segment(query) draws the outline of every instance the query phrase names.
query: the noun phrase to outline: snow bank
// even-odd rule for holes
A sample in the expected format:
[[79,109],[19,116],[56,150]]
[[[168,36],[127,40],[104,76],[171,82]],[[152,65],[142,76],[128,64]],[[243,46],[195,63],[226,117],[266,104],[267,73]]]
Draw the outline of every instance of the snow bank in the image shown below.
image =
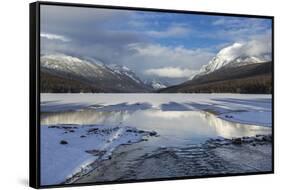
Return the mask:
[[255,125],[266,126],[271,127],[272,123],[272,112],[270,111],[243,111],[241,112],[233,112],[219,115],[220,118],[226,120],[234,122],[248,124],[252,124],[254,123]]
[[121,144],[127,144],[139,142],[146,136],[154,136],[156,132],[141,131],[129,126],[116,126],[94,125],[43,125],[41,128],[41,185],[45,185],[58,184],[63,182],[74,175],[79,172],[85,173],[86,174],[93,169],[88,165],[99,159],[108,159],[113,150]]

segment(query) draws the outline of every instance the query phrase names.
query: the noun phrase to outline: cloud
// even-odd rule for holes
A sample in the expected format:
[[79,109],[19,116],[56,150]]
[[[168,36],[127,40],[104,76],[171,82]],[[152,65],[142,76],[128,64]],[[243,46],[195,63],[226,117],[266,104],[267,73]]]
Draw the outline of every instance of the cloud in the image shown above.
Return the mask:
[[262,57],[266,55],[270,56],[272,52],[272,49],[271,34],[267,34],[263,35],[254,36],[248,41],[239,41],[222,49],[219,53],[222,54],[229,59],[233,59],[238,57],[241,56],[251,56]]
[[215,39],[220,40],[218,39],[231,40],[232,42],[240,40],[250,40],[253,36],[266,34],[268,30],[271,30],[271,21],[270,19],[250,18],[243,18],[227,17],[223,17],[215,20],[210,24],[215,28],[215,31],[210,34],[205,32],[201,33],[201,37],[203,37],[211,39]]
[[128,45],[128,49],[133,53],[134,58],[143,61],[147,62],[151,67],[156,66],[161,67],[171,65],[178,67],[185,67],[189,66],[191,69],[196,68],[210,59],[214,54],[210,52],[203,49],[189,49],[182,46],[167,46],[156,43],[135,43]]
[[[128,49],[131,53],[127,55],[119,58],[120,63],[125,65],[132,69],[140,76],[144,78],[149,78],[162,77],[168,79],[178,79],[182,78],[180,82],[184,81],[203,65],[209,62],[214,55],[215,54],[204,49],[189,49],[182,46],[167,46],[155,43],[137,43],[128,45]],[[175,83],[180,81],[176,80]]]
[[173,80],[181,78],[182,82],[194,71],[198,70],[212,59],[221,48],[236,42],[245,44],[243,51],[251,54],[270,51],[271,43],[271,26],[264,24],[264,19],[256,19],[214,16],[205,16],[182,14],[165,14],[161,13],[110,9],[80,8],[75,7],[42,5],[41,10],[41,53],[63,53],[81,57],[92,57],[101,60],[106,64],[115,64],[124,65],[135,71],[142,79],[152,79],[157,76]]
[[57,40],[65,42],[67,42],[71,41],[70,39],[64,36],[60,35],[46,33],[42,33],[41,32],[40,37],[45,38],[51,40]]
[[158,38],[171,37],[180,37],[184,36],[189,33],[189,29],[185,28],[187,27],[177,26],[172,26],[166,29],[167,30],[157,31],[152,31],[154,30],[148,31],[146,33],[147,35]]
[[143,38],[137,34],[133,32],[125,31],[121,31],[126,27],[119,27],[124,21],[126,19],[130,19],[130,13],[127,11],[114,10],[106,9],[84,8],[71,7],[61,6],[55,6],[43,5],[41,8],[41,31],[48,34],[54,34],[60,36],[66,36],[73,42],[72,46],[89,46],[95,44],[104,44],[108,46],[114,46],[121,45],[129,43],[138,42],[139,38]]
[[150,69],[146,70],[145,73],[149,75],[154,75],[159,77],[176,78],[187,78],[196,73],[197,72],[189,69],[184,69],[176,67],[164,67],[166,68]]

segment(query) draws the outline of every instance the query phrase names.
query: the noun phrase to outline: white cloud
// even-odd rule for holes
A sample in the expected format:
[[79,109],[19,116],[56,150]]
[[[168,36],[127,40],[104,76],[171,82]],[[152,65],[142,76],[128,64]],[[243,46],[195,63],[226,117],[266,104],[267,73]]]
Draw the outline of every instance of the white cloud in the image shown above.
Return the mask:
[[248,41],[242,41],[238,43],[237,42],[233,44],[222,49],[219,53],[220,55],[221,53],[224,57],[229,59],[232,60],[240,56],[256,56],[258,57],[271,54],[271,40],[266,38],[263,38],[259,39],[255,39]]
[[185,47],[181,46],[175,46],[177,47],[170,46],[166,46],[158,44],[152,43],[135,43],[128,45],[128,48],[132,53],[127,61],[132,62],[132,60],[139,61],[141,65],[145,67],[146,63],[150,68],[160,68],[169,66],[183,68],[188,68],[192,70],[198,69],[202,65],[209,61],[215,54],[205,49],[189,49]]
[[245,44],[244,51],[249,55],[253,55],[267,54],[271,54],[272,52],[272,35],[271,31],[268,31],[268,32],[262,35],[258,35],[251,37],[253,38],[246,43]]
[[41,32],[40,37],[45,38],[51,40],[57,40],[65,42],[67,42],[71,41],[70,39],[64,36],[60,35],[53,34],[47,33],[42,33]]
[[158,44],[152,43],[137,43],[133,44],[130,44],[127,49],[128,49],[130,53],[123,57],[119,58],[120,63],[127,66],[136,72],[140,77],[147,78],[156,78],[154,77],[185,81],[188,78],[193,75],[195,71],[200,70],[201,66],[209,62],[214,55],[214,53],[204,49],[189,49],[185,47],[181,46],[166,46]]
[[150,69],[146,70],[145,73],[145,74],[152,75],[160,77],[175,78],[187,78],[196,73],[197,72],[186,68],[184,69],[176,67],[164,67],[166,68]]
[[252,37],[258,35],[265,35],[267,32],[267,30],[271,30],[269,22],[264,22],[266,21],[265,19],[253,18],[236,18],[232,17],[234,18],[219,18],[214,21],[211,23],[216,29],[214,32],[210,33],[202,32],[198,32],[197,34],[202,37],[209,39],[218,39],[229,40],[233,42],[242,40],[247,41],[251,40]]
[[154,31],[154,30],[146,32],[146,34],[150,36],[159,38],[168,37],[181,37],[187,34],[188,34],[189,31],[190,30],[185,27],[181,26],[172,26],[165,30],[161,31]]

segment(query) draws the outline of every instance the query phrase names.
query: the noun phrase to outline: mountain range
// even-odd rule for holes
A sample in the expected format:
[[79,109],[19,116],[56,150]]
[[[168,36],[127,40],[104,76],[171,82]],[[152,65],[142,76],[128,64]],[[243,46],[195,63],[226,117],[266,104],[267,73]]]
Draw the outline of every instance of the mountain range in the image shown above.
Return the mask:
[[68,92],[75,93],[83,92],[122,93],[147,93],[151,92],[168,93],[209,93],[213,92],[218,93],[271,93],[272,89],[272,68],[271,55],[267,54],[257,55],[245,55],[241,49],[244,45],[237,43],[232,44],[232,45],[222,49],[212,58],[208,64],[202,66],[200,70],[189,79],[182,83],[177,85],[171,86],[158,80],[154,79],[147,81],[142,80],[131,70],[125,66],[114,64],[105,64],[102,60],[91,58],[83,58],[62,54],[57,54],[41,55],[40,80],[41,78],[41,92],[48,93],[64,93]]
[[104,65],[101,61],[94,59],[89,59],[89,60],[67,55],[59,54],[54,55],[41,55],[41,92],[50,92],[54,93],[67,92],[111,92],[120,93],[124,92],[128,93],[135,92],[149,92],[153,90],[151,87],[143,83],[131,70],[124,66],[112,65]]

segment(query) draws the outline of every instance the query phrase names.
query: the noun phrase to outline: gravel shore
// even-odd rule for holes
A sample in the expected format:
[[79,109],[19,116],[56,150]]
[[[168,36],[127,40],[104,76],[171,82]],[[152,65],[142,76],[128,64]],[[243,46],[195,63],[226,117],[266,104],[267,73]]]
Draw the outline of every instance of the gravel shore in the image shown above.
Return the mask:
[[211,139],[199,145],[188,145],[182,148],[172,147],[165,147],[154,150],[149,150],[149,147],[142,146],[141,143],[130,145],[124,145],[115,150],[110,159],[97,164],[97,168],[87,175],[74,182],[77,183],[99,182],[110,181],[135,180],[147,179],[191,176],[196,176],[226,174],[248,173],[255,172],[268,172],[272,170],[272,139],[271,135],[259,135],[254,137],[247,137],[232,139]]

